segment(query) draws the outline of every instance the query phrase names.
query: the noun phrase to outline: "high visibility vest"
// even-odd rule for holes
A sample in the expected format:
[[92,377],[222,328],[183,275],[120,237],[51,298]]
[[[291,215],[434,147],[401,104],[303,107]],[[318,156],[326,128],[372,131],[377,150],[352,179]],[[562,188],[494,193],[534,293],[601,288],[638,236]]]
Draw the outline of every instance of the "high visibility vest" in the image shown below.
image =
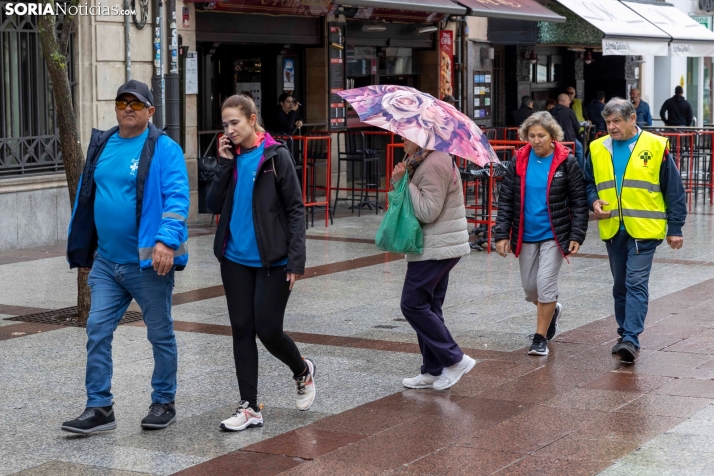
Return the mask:
[[664,239],[666,235],[667,217],[665,204],[659,181],[663,157],[668,147],[668,139],[642,130],[631,154],[622,180],[619,196],[617,190],[612,153],[612,140],[608,135],[590,143],[591,160],[599,198],[610,204],[603,207],[603,211],[610,211],[610,218],[599,220],[600,238],[607,241],[618,232],[622,221],[629,235],[636,239]]

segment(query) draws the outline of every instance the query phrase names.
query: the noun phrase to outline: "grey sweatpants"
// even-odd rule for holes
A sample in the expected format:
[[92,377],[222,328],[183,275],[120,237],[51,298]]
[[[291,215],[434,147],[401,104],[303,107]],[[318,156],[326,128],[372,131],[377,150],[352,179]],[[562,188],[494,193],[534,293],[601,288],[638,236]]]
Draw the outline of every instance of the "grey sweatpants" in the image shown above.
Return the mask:
[[559,246],[554,239],[539,243],[523,243],[519,257],[519,263],[522,285],[525,292],[525,300],[529,302],[552,303],[558,300],[558,276],[563,260],[563,255]]

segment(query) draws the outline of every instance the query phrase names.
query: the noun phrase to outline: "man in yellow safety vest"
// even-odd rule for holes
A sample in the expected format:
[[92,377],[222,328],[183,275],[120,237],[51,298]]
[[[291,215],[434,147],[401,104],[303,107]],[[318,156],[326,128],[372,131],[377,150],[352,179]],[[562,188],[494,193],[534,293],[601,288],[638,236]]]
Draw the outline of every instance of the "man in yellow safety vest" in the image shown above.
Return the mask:
[[679,172],[670,154],[667,139],[642,130],[636,125],[637,116],[633,105],[624,99],[614,98],[605,105],[602,112],[609,135],[593,141],[590,145],[590,156],[585,165],[584,174],[589,203],[599,223],[600,238],[605,241],[614,282],[613,295],[619,338],[612,350],[624,362],[633,363],[641,347],[637,336],[642,333],[648,306],[648,282],[655,250],[665,238],[672,249],[680,249],[683,244],[682,228],[687,214],[685,194]]

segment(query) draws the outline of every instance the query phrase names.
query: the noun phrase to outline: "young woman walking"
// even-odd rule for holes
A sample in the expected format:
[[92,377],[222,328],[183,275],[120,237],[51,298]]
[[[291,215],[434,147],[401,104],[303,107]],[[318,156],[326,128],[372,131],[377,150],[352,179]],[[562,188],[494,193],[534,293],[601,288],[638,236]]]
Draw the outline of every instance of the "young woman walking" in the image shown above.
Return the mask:
[[235,414],[221,423],[219,427],[230,432],[263,425],[263,417],[258,402],[258,355],[256,335],[267,349],[291,369],[297,388],[296,406],[300,410],[308,410],[315,399],[314,363],[302,357],[296,345],[282,329],[287,302],[296,279],[305,272],[305,235],[304,206],[296,172],[288,148],[276,141],[261,127],[254,102],[248,97],[237,95],[227,98],[222,107],[222,118],[225,135],[220,138],[218,169],[207,197],[208,208],[214,213],[221,215],[214,244],[214,253],[221,264],[221,274],[226,296],[233,337],[233,350],[241,400]]
[[521,140],[529,143],[517,152],[517,157],[509,166],[500,189],[498,216],[494,230],[497,252],[504,257],[512,250],[519,260],[520,272],[526,301],[534,303],[537,307],[537,326],[528,355],[546,356],[549,352],[547,342],[557,335],[559,319],[563,316],[563,307],[558,301],[558,275],[565,255],[577,253],[586,236],[589,214],[583,175],[575,157],[561,142],[563,138],[563,129],[548,112],[537,112],[530,116],[521,126],[519,131]]

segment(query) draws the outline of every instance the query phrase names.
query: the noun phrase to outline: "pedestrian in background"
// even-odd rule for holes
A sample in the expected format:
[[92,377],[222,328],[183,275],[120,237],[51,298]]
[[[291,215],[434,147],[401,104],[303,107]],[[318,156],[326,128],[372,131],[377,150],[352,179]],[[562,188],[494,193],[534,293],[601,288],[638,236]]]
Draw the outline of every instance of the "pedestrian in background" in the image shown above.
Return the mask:
[[528,354],[542,356],[549,354],[547,342],[557,335],[559,321],[563,314],[563,306],[558,301],[558,277],[564,256],[577,253],[586,236],[589,215],[585,187],[581,170],[575,158],[566,147],[559,142],[563,137],[563,130],[548,112],[538,112],[528,118],[522,125],[519,132],[522,141],[528,141],[528,145],[519,150],[515,161],[510,163],[500,189],[498,216],[494,230],[497,252],[505,258],[511,250],[519,261],[520,273],[526,301],[534,303],[537,307],[537,326]]
[[649,104],[641,99],[641,93],[639,89],[633,88],[630,92],[630,98],[635,108],[637,116],[637,126],[642,127],[648,126],[650,127],[653,125],[651,112]]
[[415,216],[422,226],[424,241],[423,254],[407,254],[407,270],[401,298],[401,311],[416,332],[423,360],[420,375],[403,379],[403,386],[410,388],[433,388],[441,391],[452,386],[476,364],[475,360],[463,353],[445,325],[442,309],[449,281],[449,274],[463,256],[470,254],[462,181],[452,158],[447,152],[427,150],[404,138],[406,160],[396,165],[392,175],[392,185],[400,181],[406,172],[410,176],[409,190]]
[[572,109],[579,123],[585,122],[584,111],[582,100],[577,97],[576,89],[573,87],[567,87],[566,94],[569,99],[569,103],[568,107]]
[[132,79],[119,88],[115,100],[115,112],[118,125],[105,132],[93,129],[84,170],[78,188],[69,230],[67,258],[71,268],[91,268],[88,279],[91,296],[91,307],[87,323],[86,408],[79,418],[62,423],[61,429],[73,433],[87,434],[116,428],[111,383],[113,370],[112,351],[113,334],[133,298],[141,309],[154,356],[151,402],[148,415],[140,422],[143,429],[163,429],[176,420],[175,397],[177,386],[177,348],[171,312],[174,271],[183,269],[188,261],[188,233],[186,224],[189,208],[189,183],[183,152],[179,145],[149,121],[155,111],[153,95],[146,84]]
[[232,330],[234,357],[241,401],[234,415],[220,423],[220,428],[231,432],[264,425],[261,408],[258,404],[258,354],[256,335],[269,352],[289,367],[293,374],[297,392],[296,405],[299,410],[308,410],[315,399],[314,363],[303,358],[295,343],[283,330],[286,305],[297,277],[303,275],[306,258],[304,208],[300,187],[292,158],[284,144],[277,142],[261,127],[254,102],[246,97],[237,95],[227,98],[222,107],[222,117],[225,134],[220,140],[218,169],[207,197],[208,208],[215,214],[221,214],[214,244],[214,254],[219,260]]
[[660,112],[660,116],[666,126],[682,126],[687,127],[691,126],[693,119],[693,113],[691,105],[683,96],[684,92],[682,86],[676,86],[675,91],[675,95],[664,102]]
[[521,99],[521,104],[520,108],[512,112],[513,121],[512,125],[518,127],[529,117],[535,112],[533,106],[533,99],[529,96],[523,96]]
[[685,194],[679,173],[669,151],[669,139],[641,130],[636,124],[637,116],[633,104],[621,98],[614,98],[606,104],[602,114],[606,121],[609,135],[593,141],[590,145],[590,157],[584,173],[589,203],[599,222],[600,238],[605,242],[614,281],[613,290],[614,305],[619,337],[612,349],[625,363],[634,362],[640,349],[639,336],[643,331],[649,303],[648,284],[655,250],[665,238],[672,249],[680,249],[683,244],[682,229],[687,215]]
[[279,96],[279,105],[273,110],[273,117],[270,126],[273,132],[291,135],[298,129],[302,127],[303,123],[298,111],[300,105],[290,93],[284,93]]
[[582,170],[583,162],[583,147],[578,137],[579,136],[580,124],[573,110],[569,108],[570,100],[568,94],[560,94],[557,99],[557,105],[549,111],[561,127],[564,135],[563,141],[573,143],[575,147],[575,155]]
[[602,111],[604,107],[606,97],[604,91],[596,91],[593,101],[586,107],[587,114],[589,119],[595,128],[595,133],[606,131],[606,126],[604,118],[602,116]]

